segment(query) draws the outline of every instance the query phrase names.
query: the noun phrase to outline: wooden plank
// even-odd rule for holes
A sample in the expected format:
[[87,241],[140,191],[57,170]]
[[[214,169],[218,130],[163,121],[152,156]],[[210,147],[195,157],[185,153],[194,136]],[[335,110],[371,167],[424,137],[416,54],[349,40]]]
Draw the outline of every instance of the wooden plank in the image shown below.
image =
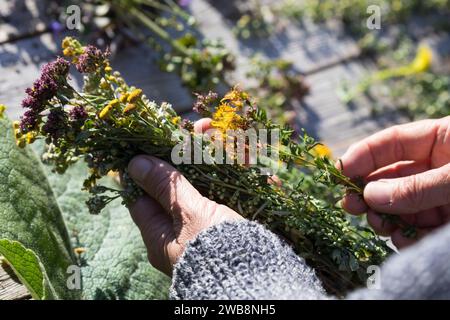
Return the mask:
[[[207,38],[221,38],[230,50],[243,57],[238,59],[238,69],[246,69],[248,57],[256,53],[262,54],[270,58],[280,58],[292,61],[298,70],[305,73],[311,73],[318,70],[358,56],[360,52],[358,45],[352,38],[345,34],[343,25],[336,21],[332,21],[318,25],[309,20],[305,19],[301,24],[292,22],[287,23],[284,31],[266,38],[254,38],[247,40],[236,39],[231,29],[235,26],[235,20],[224,20],[223,15],[237,15],[229,7],[233,5],[228,1],[214,1],[214,5],[207,1],[192,1],[191,8],[192,12],[199,22],[199,28]],[[264,1],[276,3],[276,0]]]
[[45,31],[51,23],[49,16],[46,11],[49,9],[49,0],[43,0],[35,1],[31,0],[4,0],[0,2],[0,43],[9,41]]
[[248,69],[248,54],[242,52],[240,43],[231,30],[229,24],[224,20],[222,15],[217,8],[213,6],[206,0],[197,0],[192,2],[189,8],[191,12],[195,17],[198,23],[198,30],[202,33],[204,37],[211,39],[216,39],[220,40],[225,44],[226,48],[234,54],[236,58],[236,70],[234,73],[234,79],[230,80],[233,82],[238,82],[245,79],[245,74]]
[[25,286],[21,284],[17,278],[13,273],[10,267],[0,263],[0,300],[18,300],[31,299],[30,294]]
[[52,35],[45,34],[40,36],[22,40],[11,43],[5,43],[0,45],[0,78],[0,102],[8,106],[7,115],[13,119],[17,119],[23,111],[19,104],[25,95],[24,90],[32,84],[39,74],[40,65],[51,60],[55,56],[56,46],[52,39]]

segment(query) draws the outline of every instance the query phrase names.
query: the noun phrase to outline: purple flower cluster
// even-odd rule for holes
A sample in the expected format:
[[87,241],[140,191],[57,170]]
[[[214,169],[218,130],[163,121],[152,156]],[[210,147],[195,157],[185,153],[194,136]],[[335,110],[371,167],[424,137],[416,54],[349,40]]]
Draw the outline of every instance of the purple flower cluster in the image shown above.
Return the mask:
[[78,121],[82,122],[87,119],[88,115],[88,114],[84,108],[85,107],[80,106],[76,106],[69,112],[69,116],[72,121]]
[[43,66],[41,70],[41,75],[39,79],[34,82],[32,88],[27,88],[26,91],[27,97],[22,102],[22,107],[30,109],[26,111],[21,119],[21,130],[24,132],[35,129],[40,120],[40,114],[45,108],[45,102],[54,97],[56,94],[61,84],[66,81],[68,75],[70,64],[62,58],[58,57],[55,61],[49,63]]
[[181,7],[187,7],[191,4],[192,0],[179,0],[178,3]]
[[182,128],[189,131],[193,131],[194,127],[194,123],[191,121],[187,119],[183,119],[181,123],[181,128]]
[[44,133],[47,135],[56,143],[57,139],[63,135],[67,127],[67,113],[61,108],[56,108],[51,110],[47,117],[47,120],[45,124],[42,128]]
[[104,53],[99,49],[92,45],[88,45],[85,49],[83,54],[78,57],[78,62],[76,65],[77,70],[81,73],[92,73],[96,71],[97,67],[103,63],[107,56],[107,53]]
[[33,110],[27,110],[23,115],[21,118],[20,127],[20,128],[22,132],[26,132],[29,130],[35,129],[37,127],[39,120],[40,117],[38,113],[37,113]]
[[203,116],[209,116],[210,112],[209,107],[209,105],[218,99],[218,94],[211,91],[209,91],[209,92],[206,96],[199,94],[195,94],[197,98],[197,99],[192,110],[202,115]]

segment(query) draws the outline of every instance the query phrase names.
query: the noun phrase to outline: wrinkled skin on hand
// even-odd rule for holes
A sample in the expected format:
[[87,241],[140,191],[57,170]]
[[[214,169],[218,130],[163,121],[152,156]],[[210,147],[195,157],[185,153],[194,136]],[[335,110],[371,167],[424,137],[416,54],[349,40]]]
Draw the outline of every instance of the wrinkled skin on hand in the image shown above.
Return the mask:
[[[146,194],[137,200],[130,208],[131,216],[139,228],[147,248],[149,261],[154,267],[171,276],[173,266],[182,254],[188,241],[192,240],[202,231],[224,221],[230,221],[243,219],[238,213],[203,196],[196,190],[184,176],[168,163],[154,157],[143,155],[134,158],[129,165],[129,171],[130,175],[138,185],[142,187]],[[203,119],[195,124],[195,130],[200,133],[210,128],[210,119]]]
[[[349,213],[356,214],[367,213],[368,222],[379,235],[391,236],[394,244],[400,248],[408,246],[435,229],[447,223],[450,219],[450,116],[435,120],[425,120],[392,127],[377,133],[351,146],[341,159],[344,174],[351,178],[361,177],[367,182],[363,199],[356,195],[349,194],[343,200],[342,205]],[[380,213],[397,215],[406,222],[416,227],[418,236],[415,240],[404,236],[398,226],[382,219]]]

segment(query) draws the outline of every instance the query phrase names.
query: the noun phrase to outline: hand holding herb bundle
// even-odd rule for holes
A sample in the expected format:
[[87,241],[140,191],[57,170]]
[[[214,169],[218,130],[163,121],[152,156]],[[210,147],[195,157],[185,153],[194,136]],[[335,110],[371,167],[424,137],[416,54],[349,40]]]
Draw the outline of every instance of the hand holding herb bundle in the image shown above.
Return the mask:
[[[142,154],[154,156],[171,163],[173,147],[182,143],[181,129],[187,130],[192,137],[196,136],[192,123],[181,120],[168,103],[157,104],[149,100],[140,89],[128,85],[118,72],[113,72],[105,53],[92,46],[83,47],[76,39],[66,38],[63,43],[65,54],[71,58],[71,63],[61,58],[43,67],[41,76],[27,92],[28,96],[22,104],[27,109],[20,124],[15,125],[19,146],[28,143],[39,137],[45,137],[48,147],[45,160],[53,164],[57,172],[62,172],[75,162],[83,158],[91,170],[91,175],[86,179],[84,187],[93,195],[88,204],[92,213],[99,213],[104,206],[115,198],[122,197],[125,205],[133,203],[143,192],[129,177],[127,170],[128,163],[135,155]],[[286,181],[280,185],[269,183],[266,176],[260,174],[258,166],[248,166],[244,164],[182,164],[175,165],[200,193],[219,203],[226,205],[245,217],[257,220],[289,240],[298,252],[314,267],[328,289],[340,294],[363,283],[367,276],[366,271],[367,266],[381,263],[390,250],[369,230],[351,226],[342,210],[311,196],[301,183],[294,185]],[[278,153],[282,163],[288,166],[301,166],[305,172],[312,169],[317,173],[317,182],[330,186],[342,185],[349,190],[361,191],[359,187],[342,174],[328,158],[315,157],[312,151],[318,144],[304,133],[298,144],[291,139],[293,131],[288,128],[282,128],[268,120],[263,110],[254,107],[247,93],[234,89],[222,99],[211,93],[207,96],[199,95],[196,109],[213,117],[212,125],[226,137],[228,129],[262,128],[270,132],[278,129],[280,138],[278,144],[271,145],[270,140],[266,147],[272,153]],[[123,173],[124,188],[119,190],[109,188],[101,185],[99,179],[110,171],[119,171]],[[81,92],[74,89],[68,82],[69,67],[72,63],[84,76],[84,87]],[[208,154],[211,145],[205,144],[202,149]],[[258,165],[266,165],[265,159],[258,159]]]
[[171,276],[173,266],[182,254],[188,241],[194,240],[201,231],[225,221],[239,220],[243,219],[239,214],[226,206],[218,204],[201,195],[180,172],[166,162],[152,156],[137,156],[129,163],[129,174],[147,194],[139,199],[130,206],[130,213],[140,230],[149,253],[148,257],[152,265]]

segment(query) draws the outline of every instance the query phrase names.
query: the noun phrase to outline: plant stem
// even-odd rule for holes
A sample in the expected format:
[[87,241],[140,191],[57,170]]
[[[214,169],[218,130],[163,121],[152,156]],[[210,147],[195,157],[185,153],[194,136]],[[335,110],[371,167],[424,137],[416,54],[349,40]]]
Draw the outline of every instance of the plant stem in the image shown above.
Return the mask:
[[162,39],[170,44],[174,49],[178,51],[185,56],[189,56],[189,49],[183,45],[176,41],[163,29],[141,12],[134,8],[130,9],[130,13],[134,15],[142,23],[149,28],[154,32]]

